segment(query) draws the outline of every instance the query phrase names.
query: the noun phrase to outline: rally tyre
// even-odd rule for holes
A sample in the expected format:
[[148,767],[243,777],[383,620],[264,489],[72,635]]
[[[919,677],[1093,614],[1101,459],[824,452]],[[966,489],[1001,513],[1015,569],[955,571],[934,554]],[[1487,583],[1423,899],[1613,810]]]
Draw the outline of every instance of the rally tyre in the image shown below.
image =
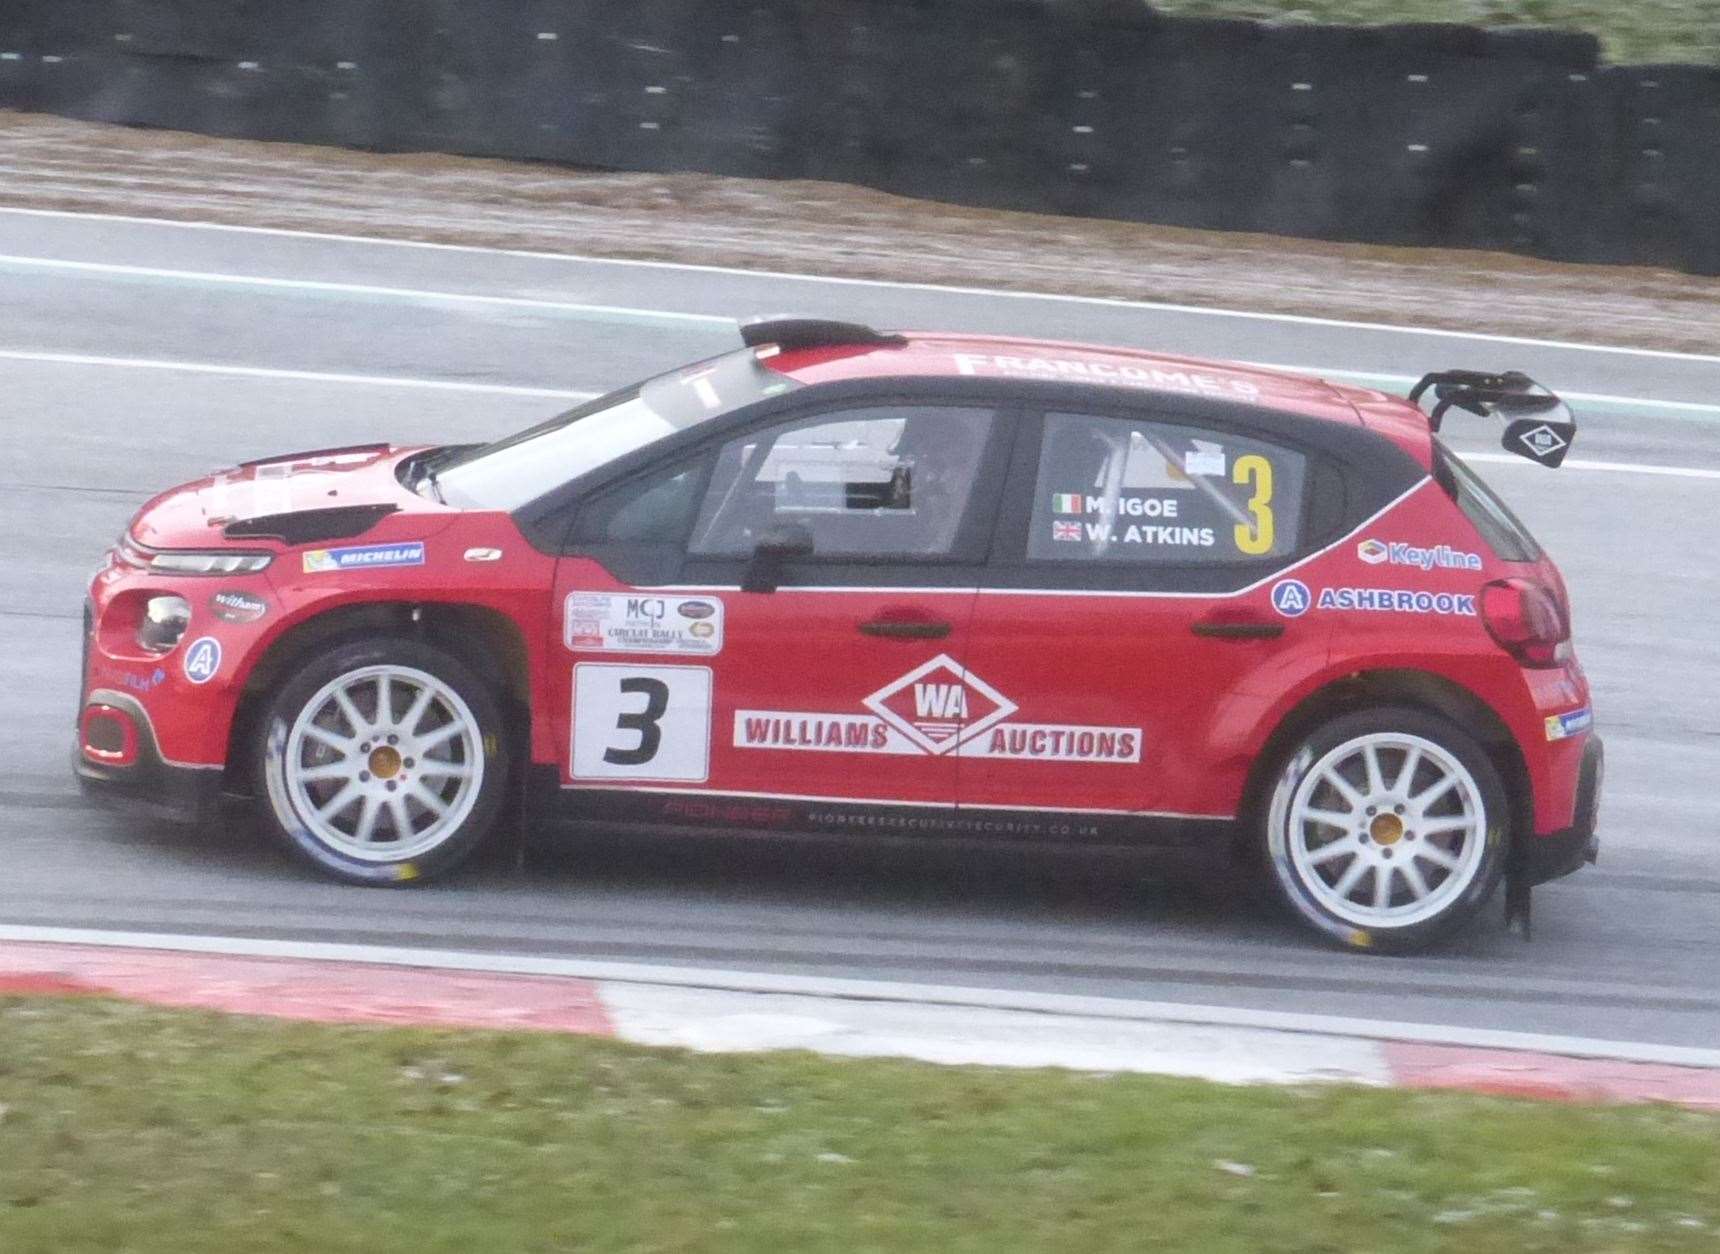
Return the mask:
[[1462,927],[1491,897],[1504,871],[1511,829],[1509,806],[1500,774],[1477,741],[1453,722],[1413,708],[1385,707],[1344,715],[1318,729],[1293,749],[1279,768],[1264,818],[1264,841],[1270,875],[1279,894],[1300,918],[1347,947],[1393,953],[1411,952],[1430,946]]
[[509,752],[500,706],[492,690],[469,666],[442,649],[408,637],[386,637],[342,643],[315,655],[286,677],[270,698],[257,738],[264,823],[319,870],[352,883],[391,885],[423,880],[451,870],[475,850],[496,822],[508,786]]

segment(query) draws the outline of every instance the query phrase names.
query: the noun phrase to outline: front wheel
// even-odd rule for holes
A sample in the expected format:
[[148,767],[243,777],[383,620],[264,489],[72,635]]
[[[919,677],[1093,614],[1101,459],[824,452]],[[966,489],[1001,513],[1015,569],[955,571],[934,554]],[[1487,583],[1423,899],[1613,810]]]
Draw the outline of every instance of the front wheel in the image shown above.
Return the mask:
[[509,759],[499,705],[490,688],[456,657],[418,640],[393,637],[340,644],[306,662],[276,691],[261,725],[259,777],[265,782],[261,804],[266,822],[295,852],[323,871],[355,884],[398,884],[449,871],[477,847],[497,819],[506,786]]
[[1454,932],[1486,903],[1503,873],[1510,829],[1507,798],[1498,771],[1476,740],[1450,721],[1410,708],[1383,708],[1341,716],[1312,734],[1290,754],[1280,771],[1266,817],[1264,839],[1275,884],[1283,898],[1302,919],[1348,946],[1400,953],[1423,948]]

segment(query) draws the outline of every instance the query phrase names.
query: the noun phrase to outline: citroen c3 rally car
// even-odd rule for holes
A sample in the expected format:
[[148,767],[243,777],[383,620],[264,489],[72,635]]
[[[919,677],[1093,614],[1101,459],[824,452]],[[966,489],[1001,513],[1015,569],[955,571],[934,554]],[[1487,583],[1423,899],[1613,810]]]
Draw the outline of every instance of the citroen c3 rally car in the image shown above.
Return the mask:
[[220,793],[250,793],[269,828],[320,869],[344,880],[388,884],[445,873],[482,842],[513,797],[537,814],[614,823],[1080,843],[1233,842],[1261,853],[1264,872],[1301,919],[1346,944],[1396,951],[1429,943],[1471,916],[1505,878],[1521,910],[1529,887],[1592,860],[1601,758],[1560,574],[1519,521],[1435,434],[1450,408],[1507,419],[1506,447],[1556,467],[1575,434],[1564,405],[1522,375],[1430,374],[1408,399],[1269,371],[1073,344],[934,334],[885,334],[842,322],[779,319],[742,328],[746,347],[615,392],[489,446],[336,448],[250,462],[157,496],[139,512],[90,585],[76,769],[90,791],[202,814]]

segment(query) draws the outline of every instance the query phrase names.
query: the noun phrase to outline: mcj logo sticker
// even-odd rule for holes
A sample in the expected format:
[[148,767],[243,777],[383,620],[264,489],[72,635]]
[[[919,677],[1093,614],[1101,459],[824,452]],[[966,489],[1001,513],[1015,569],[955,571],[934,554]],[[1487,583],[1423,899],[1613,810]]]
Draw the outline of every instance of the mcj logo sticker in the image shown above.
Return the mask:
[[1273,606],[1280,614],[1289,617],[1297,617],[1307,612],[1313,602],[1308,586],[1296,579],[1285,579],[1277,583],[1272,590],[1271,598]]
[[202,637],[193,642],[187,649],[183,659],[183,671],[187,679],[194,684],[203,684],[214,678],[219,669],[222,655],[220,643],[212,637]]

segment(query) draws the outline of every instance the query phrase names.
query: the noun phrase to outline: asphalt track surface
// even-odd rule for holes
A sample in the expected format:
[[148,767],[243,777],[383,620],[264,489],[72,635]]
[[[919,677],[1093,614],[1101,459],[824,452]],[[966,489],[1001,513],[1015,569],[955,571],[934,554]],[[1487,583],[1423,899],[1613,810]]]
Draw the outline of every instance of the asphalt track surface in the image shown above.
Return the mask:
[[[1720,360],[1115,303],[860,283],[0,211],[0,538],[0,620],[7,663],[0,689],[0,923],[436,947],[1124,997],[1698,1046],[1720,1043],[1720,419]],[[451,881],[408,892],[351,888],[322,881],[244,829],[197,832],[89,808],[69,776],[83,581],[131,513],[154,490],[249,456],[371,439],[462,441],[503,434],[587,394],[734,344],[733,318],[785,311],[851,317],[891,326],[1003,332],[1127,344],[1398,380],[1438,367],[1520,368],[1583,400],[1575,463],[1555,474],[1502,456],[1479,463],[1563,565],[1609,756],[1601,865],[1537,891],[1533,942],[1505,933],[1496,907],[1469,937],[1435,956],[1395,961],[1334,952],[1262,906],[1248,886],[1200,859],[984,850],[903,842],[601,836],[521,859],[498,854]],[[1459,417],[1459,445],[1487,451],[1497,433]]]

